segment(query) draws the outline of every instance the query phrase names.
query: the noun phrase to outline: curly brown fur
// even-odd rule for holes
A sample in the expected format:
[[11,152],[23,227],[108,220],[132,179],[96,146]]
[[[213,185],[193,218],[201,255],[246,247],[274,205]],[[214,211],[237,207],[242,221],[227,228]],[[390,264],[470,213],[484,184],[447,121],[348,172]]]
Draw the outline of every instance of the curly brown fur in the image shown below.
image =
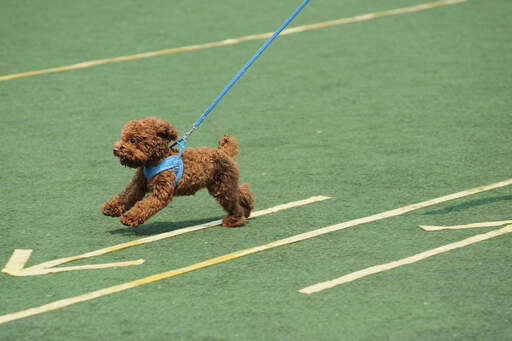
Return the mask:
[[[177,150],[168,147],[169,143],[177,139],[179,133],[168,122],[151,117],[142,120],[130,121],[123,127],[120,140],[114,144],[114,155],[118,157],[122,165],[137,169],[132,180],[125,189],[103,204],[101,208],[103,213],[108,216],[120,217],[121,222],[128,226],[137,227],[170,203],[175,196],[193,195],[202,188],[207,188],[209,192],[219,203],[228,214],[222,219],[223,226],[234,227],[244,225],[247,218],[254,207],[254,198],[247,184],[238,185],[239,177],[239,169],[233,157],[238,154],[238,143],[235,138],[226,135],[222,137],[216,149],[207,147],[187,148],[183,151],[182,159],[184,166],[183,175],[174,189],[175,175],[172,170],[163,171],[147,181],[143,173],[143,167],[157,164],[168,156],[179,154]],[[146,196],[148,192],[152,193]]]

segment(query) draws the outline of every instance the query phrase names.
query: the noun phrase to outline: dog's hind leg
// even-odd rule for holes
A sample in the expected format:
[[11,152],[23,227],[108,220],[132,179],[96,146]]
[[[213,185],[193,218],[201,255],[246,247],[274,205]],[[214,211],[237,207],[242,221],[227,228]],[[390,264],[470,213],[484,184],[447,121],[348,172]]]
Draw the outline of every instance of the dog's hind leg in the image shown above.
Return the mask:
[[222,219],[222,225],[228,227],[234,227],[241,226],[245,224],[245,214],[244,210],[240,204],[240,197],[238,187],[225,186],[225,184],[216,184],[208,187],[210,194],[215,197],[215,198],[227,213],[227,216]]
[[239,189],[240,193],[240,203],[244,211],[244,214],[247,219],[249,217],[251,212],[254,208],[254,197],[252,193],[251,193],[249,189],[249,185],[247,183],[243,183],[245,184],[240,185]]
[[235,227],[244,225],[247,212],[248,212],[241,204],[241,193],[238,184],[238,168],[231,158],[222,157],[215,160],[216,164],[215,174],[212,181],[207,186],[209,192],[219,203],[227,213],[227,216],[222,219],[222,225],[228,227]]

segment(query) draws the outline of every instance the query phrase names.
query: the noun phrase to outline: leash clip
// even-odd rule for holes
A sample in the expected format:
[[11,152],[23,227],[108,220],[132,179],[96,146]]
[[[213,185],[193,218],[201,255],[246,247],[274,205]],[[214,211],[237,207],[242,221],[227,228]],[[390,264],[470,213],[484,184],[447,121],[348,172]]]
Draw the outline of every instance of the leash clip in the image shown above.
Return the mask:
[[171,148],[177,145],[181,146],[180,147],[180,155],[186,144],[187,140],[187,139],[197,128],[198,127],[194,125],[191,129],[184,134],[182,138],[181,138],[177,141],[173,143],[170,147]]

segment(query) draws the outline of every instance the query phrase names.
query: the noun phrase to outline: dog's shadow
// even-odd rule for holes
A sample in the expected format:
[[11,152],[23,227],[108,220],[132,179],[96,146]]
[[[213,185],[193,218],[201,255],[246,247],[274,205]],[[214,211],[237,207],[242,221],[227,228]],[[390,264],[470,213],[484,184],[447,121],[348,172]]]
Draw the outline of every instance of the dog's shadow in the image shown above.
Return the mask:
[[433,215],[444,214],[462,211],[473,207],[490,204],[501,201],[507,201],[512,200],[512,195],[508,195],[504,196],[492,197],[488,198],[478,199],[456,205],[454,205],[440,209],[430,211],[422,214],[425,215]]
[[188,227],[203,224],[221,219],[223,217],[219,216],[217,217],[213,217],[195,220],[180,221],[174,222],[156,222],[152,223],[150,222],[140,226],[136,229],[129,227],[127,227],[109,231],[106,231],[110,234],[137,235],[143,236],[147,236],[154,235],[177,230]]

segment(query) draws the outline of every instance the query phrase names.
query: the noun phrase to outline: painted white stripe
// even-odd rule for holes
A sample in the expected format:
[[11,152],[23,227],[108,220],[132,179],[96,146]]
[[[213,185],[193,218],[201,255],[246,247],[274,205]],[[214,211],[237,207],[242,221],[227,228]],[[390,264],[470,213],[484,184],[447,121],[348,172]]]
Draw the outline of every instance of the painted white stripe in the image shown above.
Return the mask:
[[298,291],[305,294],[311,294],[368,276],[409,264],[446,252],[492,238],[512,232],[512,225],[507,225],[506,227],[486,233],[477,235],[463,240],[442,246],[437,248],[422,252],[412,256],[388,263],[374,266],[351,273],[332,280],[321,282],[304,288]]
[[[16,249],[2,272],[16,276],[28,276],[41,275],[65,271],[93,269],[100,269],[110,267],[114,267],[136,265],[142,264],[145,260],[139,259],[139,260],[116,263],[97,264],[69,267],[58,267],[56,266],[74,261],[98,256],[136,246],[149,243],[200,230],[221,225],[222,220],[217,220],[202,224],[179,229],[115,245],[75,256],[66,257],[45,262],[26,268],[24,266],[33,251],[31,250]],[[317,202],[326,200],[331,198],[327,196],[314,196],[307,199],[287,203],[279,205],[266,209],[252,212],[249,219],[277,212],[291,208],[298,207]]]
[[464,225],[446,226],[439,226],[423,225],[419,225],[419,227],[426,231],[434,231],[458,229],[474,228],[485,227],[489,227],[502,226],[508,224],[512,224],[512,220],[507,220],[503,221],[499,221],[485,222],[468,224]]
[[451,200],[512,184],[512,179],[460,192],[435,199],[393,210],[369,217],[358,219],[348,222],[327,227],[293,236],[270,243],[231,253],[181,268],[160,273],[133,281],[77,296],[64,299],[40,306],[21,311],[0,316],[0,324],[35,315],[51,311],[74,304],[86,301],[140,286],[146,284],[169,278],[217,264],[252,254],[307,239],[343,228],[400,214],[445,201]]
[[33,250],[31,249],[16,249],[11,256],[8,262],[2,272],[6,272],[5,270],[15,273],[21,271],[24,267],[31,255]]

